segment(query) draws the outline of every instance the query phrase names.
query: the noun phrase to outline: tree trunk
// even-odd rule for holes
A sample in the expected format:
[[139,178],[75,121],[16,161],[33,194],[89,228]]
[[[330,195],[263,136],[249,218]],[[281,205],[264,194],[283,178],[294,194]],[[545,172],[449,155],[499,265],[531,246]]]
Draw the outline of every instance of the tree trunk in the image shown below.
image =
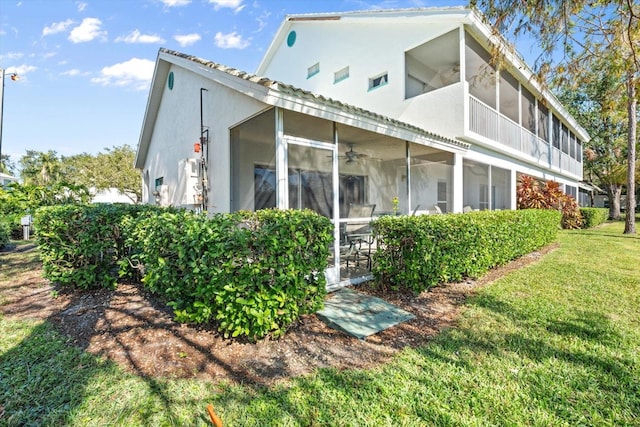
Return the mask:
[[621,205],[620,200],[622,188],[620,185],[614,184],[612,183],[605,186],[609,200],[609,219],[615,220],[619,220],[621,217]]
[[636,108],[637,104],[636,91],[636,82],[634,78],[634,73],[629,72],[627,76],[628,116],[628,160],[627,183],[626,216],[624,234],[636,234],[635,223],[635,211],[636,201],[635,194],[636,190],[635,185],[636,145],[636,129],[637,121]]

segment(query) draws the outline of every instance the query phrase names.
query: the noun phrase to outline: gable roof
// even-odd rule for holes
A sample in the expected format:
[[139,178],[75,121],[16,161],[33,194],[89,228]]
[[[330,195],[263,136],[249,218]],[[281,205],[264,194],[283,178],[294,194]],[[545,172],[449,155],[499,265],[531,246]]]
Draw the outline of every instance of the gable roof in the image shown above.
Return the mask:
[[481,11],[473,7],[456,6],[452,7],[430,7],[395,9],[377,9],[373,10],[287,15],[280,26],[259,65],[256,72],[261,73],[266,69],[278,49],[283,43],[288,34],[290,29],[296,22],[313,21],[342,21],[347,24],[357,22],[369,25],[377,23],[405,23],[408,19],[417,20],[423,20],[426,24],[434,19],[458,21],[462,25],[484,45],[490,45],[499,46],[506,62],[512,66],[507,69],[515,75],[519,74],[523,84],[537,96],[542,96],[554,110],[562,116],[583,141],[588,141],[590,137],[587,132],[568,111],[551,91],[545,85],[540,83],[535,73],[516,49],[504,36],[496,32],[490,25]]
[[138,146],[135,164],[135,168],[143,168],[151,139],[162,96],[163,88],[171,65],[178,66],[192,71],[269,105],[280,107],[310,115],[318,115],[321,110],[323,118],[384,134],[432,146],[452,152],[464,152],[469,148],[470,144],[432,133],[416,126],[351,105],[274,80],[249,73],[194,56],[167,49],[161,48],[158,54]]

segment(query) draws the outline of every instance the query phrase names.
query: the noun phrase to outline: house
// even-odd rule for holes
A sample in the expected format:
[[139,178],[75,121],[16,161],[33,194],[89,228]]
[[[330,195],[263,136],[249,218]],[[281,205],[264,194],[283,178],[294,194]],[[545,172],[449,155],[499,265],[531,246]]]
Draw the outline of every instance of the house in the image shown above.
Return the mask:
[[14,182],[18,182],[17,178],[11,175],[3,173],[0,173],[0,188],[3,188],[9,184]]
[[341,231],[350,219],[351,205],[375,205],[373,215],[427,211],[458,212],[471,209],[514,209],[517,178],[521,173],[562,183],[567,193],[577,196],[582,178],[582,145],[590,137],[552,94],[539,85],[523,60],[509,49],[505,50],[506,68],[492,68],[489,51],[492,45],[507,46],[484,23],[476,11],[459,8],[354,12],[289,16],[284,20],[255,75],[164,48],[159,51],[134,166],[143,171],[143,200],[147,202],[217,212],[268,208],[309,208],[334,220],[335,240],[327,276],[331,285],[366,279],[367,271],[345,268],[340,256]]

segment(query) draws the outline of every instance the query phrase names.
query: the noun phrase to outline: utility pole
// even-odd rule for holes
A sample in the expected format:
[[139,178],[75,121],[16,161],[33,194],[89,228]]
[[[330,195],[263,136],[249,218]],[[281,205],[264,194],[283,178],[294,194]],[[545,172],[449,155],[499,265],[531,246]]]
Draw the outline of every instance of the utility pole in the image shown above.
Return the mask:
[[[4,97],[4,88],[5,70],[4,68],[0,68],[1,79],[2,81],[0,85],[0,163],[2,160],[2,139],[3,119]],[[11,80],[16,81],[19,79],[18,74],[15,72],[9,74]]]

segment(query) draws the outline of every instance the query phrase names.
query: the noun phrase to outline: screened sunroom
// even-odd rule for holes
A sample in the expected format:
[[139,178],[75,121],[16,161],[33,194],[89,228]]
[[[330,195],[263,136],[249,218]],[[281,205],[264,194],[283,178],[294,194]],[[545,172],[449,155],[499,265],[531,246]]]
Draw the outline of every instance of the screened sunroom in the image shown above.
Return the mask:
[[[269,208],[310,209],[331,219],[336,225],[328,275],[330,284],[369,278],[371,265],[370,253],[376,249],[368,225],[371,220],[382,215],[409,215],[453,211],[454,165],[455,153],[443,150],[280,108],[271,108],[231,128],[231,210],[255,210]],[[345,246],[355,246],[358,254],[351,252]],[[357,235],[358,241],[348,241]]]

